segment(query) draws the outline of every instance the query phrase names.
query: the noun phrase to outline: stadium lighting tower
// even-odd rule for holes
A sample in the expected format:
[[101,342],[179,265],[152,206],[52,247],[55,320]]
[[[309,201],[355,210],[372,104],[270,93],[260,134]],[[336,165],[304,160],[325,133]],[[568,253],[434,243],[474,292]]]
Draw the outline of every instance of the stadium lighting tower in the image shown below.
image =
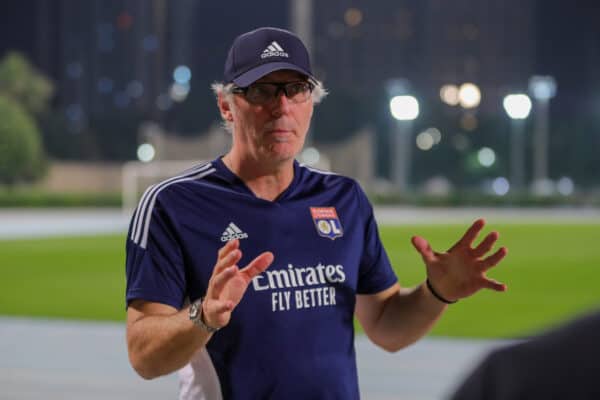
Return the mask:
[[419,114],[419,104],[417,99],[413,96],[409,94],[410,86],[407,80],[403,79],[395,79],[387,82],[386,88],[389,99],[389,109],[395,123],[391,149],[392,171],[392,178],[398,190],[404,192],[408,189],[409,182],[412,147],[412,124]]
[[390,103],[390,111],[393,118],[399,121],[412,121],[418,117],[419,113],[419,105],[417,100],[414,96],[406,95],[398,95],[391,98]]
[[522,189],[525,181],[524,177],[525,167],[524,157],[525,153],[524,141],[525,127],[525,121],[531,110],[532,104],[530,99],[526,94],[519,93],[515,94],[506,95],[503,101],[503,106],[506,112],[511,119],[511,126],[510,177],[511,185],[518,190]]
[[533,190],[538,193],[543,192],[545,184],[548,180],[548,142],[549,120],[549,102],[556,94],[557,85],[555,79],[550,76],[532,76],[529,81],[529,91],[535,100],[533,147]]

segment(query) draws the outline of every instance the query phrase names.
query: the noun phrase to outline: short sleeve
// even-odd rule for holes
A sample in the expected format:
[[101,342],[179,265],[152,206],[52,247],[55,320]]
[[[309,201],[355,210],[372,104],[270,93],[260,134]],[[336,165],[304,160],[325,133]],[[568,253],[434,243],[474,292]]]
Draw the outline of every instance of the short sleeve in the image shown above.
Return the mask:
[[397,278],[393,270],[387,254],[381,242],[376,221],[374,217],[373,209],[365,194],[357,183],[356,188],[360,213],[365,216],[365,222],[364,245],[359,267],[359,277],[357,287],[357,294],[375,294],[388,288],[397,282]]
[[146,204],[143,198],[135,212],[130,225],[126,246],[126,302],[128,306],[132,300],[138,299],[170,305],[178,309],[182,308],[186,294],[186,275],[180,246],[176,238],[175,223],[169,216],[158,195],[155,203]]

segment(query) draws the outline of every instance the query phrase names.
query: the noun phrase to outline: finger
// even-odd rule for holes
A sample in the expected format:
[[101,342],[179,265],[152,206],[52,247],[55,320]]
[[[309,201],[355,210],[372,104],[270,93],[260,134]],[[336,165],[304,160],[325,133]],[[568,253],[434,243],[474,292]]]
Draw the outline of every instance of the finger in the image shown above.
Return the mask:
[[503,283],[499,282],[496,280],[489,278],[485,278],[484,285],[485,288],[490,289],[496,291],[502,291],[502,292],[507,290],[507,286]]
[[419,236],[413,236],[411,239],[413,246],[420,254],[425,262],[428,263],[433,262],[435,257],[434,253],[431,247],[427,241],[423,238]]
[[246,277],[248,282],[253,278],[265,270],[270,266],[274,259],[273,253],[269,252],[263,252],[252,261],[244,268],[240,272]]
[[216,264],[213,271],[213,275],[219,274],[225,269],[238,263],[242,256],[242,252],[238,249],[234,249]]
[[473,255],[477,258],[481,257],[490,251],[499,237],[498,232],[490,232],[485,238],[473,251]]
[[503,247],[500,248],[500,249],[490,256],[486,258],[482,261],[484,266],[484,270],[486,270],[496,265],[506,256],[508,252],[507,248]]
[[217,262],[227,255],[231,251],[236,249],[239,248],[239,241],[238,239],[234,239],[227,242],[224,246],[219,249],[218,254]]
[[453,246],[448,250],[451,251],[458,247],[462,246],[466,247],[470,247],[485,224],[485,219],[477,219],[466,232],[462,238]]
[[218,274],[212,277],[209,282],[209,288],[206,292],[210,293],[210,297],[217,300],[220,296],[223,289],[227,283],[235,274],[238,270],[236,266],[230,266]]

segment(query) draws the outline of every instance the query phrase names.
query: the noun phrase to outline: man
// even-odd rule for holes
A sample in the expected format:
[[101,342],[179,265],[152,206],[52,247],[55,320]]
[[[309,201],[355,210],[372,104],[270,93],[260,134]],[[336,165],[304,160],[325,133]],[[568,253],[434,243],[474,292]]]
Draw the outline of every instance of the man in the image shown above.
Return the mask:
[[301,151],[308,130],[314,104],[325,93],[320,82],[313,76],[307,51],[299,38],[287,31],[274,28],[261,28],[236,37],[227,57],[223,84],[214,84],[220,113],[232,135],[232,148],[226,155],[148,189],[142,198],[132,220],[127,245],[127,340],[131,364],[141,376],[149,379],[181,369],[181,399],[307,399],[312,398],[355,399],[359,396],[354,348],[353,315],[357,317],[371,341],[389,351],[397,351],[424,336],[450,303],[486,288],[502,291],[506,286],[486,277],[485,272],[506,256],[504,247],[485,259],[499,235],[491,232],[476,248],[470,247],[485,223],[478,219],[459,242],[446,253],[433,252],[425,239],[413,236],[412,242],[426,264],[428,282],[413,289],[401,289],[381,243],[371,205],[355,181],[338,175],[314,170],[298,164],[293,158]]
[[528,341],[494,351],[481,363],[461,385],[452,398],[456,400],[474,400],[478,399],[497,400],[538,399],[600,399],[600,387],[597,382],[600,372],[600,350],[597,334],[600,330],[600,311],[580,318]]

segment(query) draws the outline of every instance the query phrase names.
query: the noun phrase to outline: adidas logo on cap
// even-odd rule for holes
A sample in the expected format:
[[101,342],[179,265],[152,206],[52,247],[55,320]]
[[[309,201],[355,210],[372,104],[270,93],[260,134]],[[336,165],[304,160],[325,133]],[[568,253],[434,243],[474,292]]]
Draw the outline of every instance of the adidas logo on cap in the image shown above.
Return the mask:
[[287,30],[270,27],[262,27],[238,36],[234,41],[229,50],[224,69],[224,82],[231,82],[240,87],[246,87],[261,78],[274,71],[290,69],[297,71],[312,80],[316,81],[312,73],[308,51],[298,36]]
[[236,239],[243,239],[248,238],[248,234],[244,232],[236,225],[232,222],[230,222],[226,229],[222,234],[221,239],[222,242],[225,242]]
[[274,41],[262,51],[261,58],[264,59],[270,57],[282,57],[289,58],[289,54],[275,41]]

